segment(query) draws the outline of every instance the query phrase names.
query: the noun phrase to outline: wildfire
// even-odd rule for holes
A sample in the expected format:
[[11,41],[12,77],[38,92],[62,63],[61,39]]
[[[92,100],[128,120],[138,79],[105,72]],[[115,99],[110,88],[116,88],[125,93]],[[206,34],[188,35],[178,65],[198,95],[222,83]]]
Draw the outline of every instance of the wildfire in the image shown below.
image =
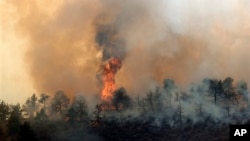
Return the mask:
[[110,104],[113,97],[113,92],[114,92],[116,88],[115,81],[115,75],[117,72],[121,67],[121,61],[117,58],[111,58],[103,67],[102,75],[103,87],[101,94],[102,94],[101,97],[102,102],[109,104]]

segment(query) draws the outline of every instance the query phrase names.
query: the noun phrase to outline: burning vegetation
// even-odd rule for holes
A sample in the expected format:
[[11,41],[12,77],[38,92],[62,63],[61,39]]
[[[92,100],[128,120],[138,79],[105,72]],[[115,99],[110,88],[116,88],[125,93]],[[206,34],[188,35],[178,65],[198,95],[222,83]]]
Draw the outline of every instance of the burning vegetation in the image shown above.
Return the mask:
[[[116,140],[185,140],[228,140],[229,124],[250,124],[249,80],[242,81],[249,72],[250,64],[246,61],[249,57],[249,19],[249,4],[241,2],[236,4],[230,1],[230,5],[223,8],[223,4],[215,2],[209,3],[194,1],[194,5],[190,2],[179,5],[178,0],[160,1],[150,0],[78,0],[67,2],[57,3],[53,0],[55,8],[44,10],[41,2],[37,0],[33,3],[27,1],[13,5],[19,17],[16,24],[18,31],[22,36],[25,32],[29,48],[26,55],[27,65],[33,84],[37,91],[45,92],[39,96],[34,94],[23,104],[10,105],[2,100],[0,104],[0,141],[56,141],[105,140],[109,141]],[[240,14],[231,19],[227,16],[236,13]],[[215,9],[204,8],[204,3]],[[52,0],[43,0],[50,4]],[[184,9],[190,12],[181,11]],[[198,7],[202,3],[203,7]],[[214,8],[219,4],[219,8]]]
[[[177,140],[219,140],[228,140],[229,128],[228,124],[250,124],[250,118],[249,90],[246,82],[242,81],[235,83],[231,77],[228,77],[223,80],[206,78],[200,83],[190,85],[189,90],[184,91],[178,87],[173,79],[165,79],[162,84],[153,90],[149,90],[144,97],[131,98],[125,88],[114,89],[110,94],[110,99],[104,99],[94,107],[89,106],[83,96],[77,96],[71,101],[64,91],[58,91],[54,94],[47,95],[43,93],[39,96],[35,94],[28,98],[22,106],[20,104],[10,105],[3,101],[0,102],[0,137],[1,141],[7,141],[10,139],[14,141],[25,141],[29,140],[36,141],[41,141],[45,140],[52,141],[60,141],[67,140],[71,141],[80,140],[148,140]],[[108,62],[111,66],[104,67],[109,72],[113,65],[117,66],[118,60],[113,60]]]
[[115,79],[115,75],[117,72],[121,67],[121,61],[117,58],[112,58],[105,64],[104,64],[102,72],[102,76],[103,86],[101,93],[101,98],[102,102],[106,104],[111,105],[111,102],[113,98],[113,93],[115,92],[116,88]]

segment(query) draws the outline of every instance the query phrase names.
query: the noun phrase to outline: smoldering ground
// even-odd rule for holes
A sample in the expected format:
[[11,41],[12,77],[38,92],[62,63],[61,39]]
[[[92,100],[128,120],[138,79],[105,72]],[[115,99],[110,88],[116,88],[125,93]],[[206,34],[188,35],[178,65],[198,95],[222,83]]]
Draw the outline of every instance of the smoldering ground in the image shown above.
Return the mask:
[[[250,7],[249,0],[236,1],[232,0],[213,1],[201,0],[202,1],[194,0],[188,2],[181,0],[166,0],[154,1],[136,0],[138,1],[129,0],[125,1],[119,0],[96,0],[90,1],[84,0],[64,1],[60,2],[56,1],[21,1],[13,0],[8,2],[17,11],[13,14],[13,18],[17,18],[16,29],[18,34],[27,41],[28,50],[25,58],[28,65],[27,70],[32,78],[33,85],[39,91],[49,93],[53,93],[57,90],[64,90],[70,97],[77,93],[83,93],[90,102],[98,97],[100,90],[96,76],[101,63],[111,55],[122,57],[122,69],[117,73],[116,80],[118,86],[123,86],[132,94],[142,94],[150,88],[162,83],[164,78],[171,78],[183,86],[190,82],[195,82],[206,77],[212,77],[223,78],[230,76],[238,80],[243,79],[248,79],[250,66],[249,62],[247,61],[249,54]],[[111,48],[103,48],[103,45],[110,47]]]

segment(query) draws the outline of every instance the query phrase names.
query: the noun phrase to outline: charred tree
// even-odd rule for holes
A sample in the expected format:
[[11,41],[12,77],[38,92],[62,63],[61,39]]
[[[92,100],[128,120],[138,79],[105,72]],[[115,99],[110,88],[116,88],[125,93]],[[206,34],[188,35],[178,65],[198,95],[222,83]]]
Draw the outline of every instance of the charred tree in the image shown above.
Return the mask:
[[154,103],[155,108],[154,109],[159,112],[162,111],[163,105],[163,97],[160,91],[160,87],[156,87],[155,92],[153,94],[153,101],[155,104]]
[[130,105],[130,99],[126,92],[126,90],[122,87],[115,91],[113,96],[112,103],[114,106],[116,110],[116,111],[123,110],[127,109]]
[[212,96],[213,94],[214,104],[216,105],[218,101],[219,96],[222,92],[223,91],[222,82],[221,80],[213,79],[209,79],[209,87],[208,91]]
[[169,104],[171,105],[172,101],[171,103],[172,96],[172,93],[175,88],[175,85],[174,80],[170,79],[165,79],[163,82],[163,87],[166,93],[167,99]]
[[70,122],[81,121],[85,121],[83,120],[87,119],[88,112],[87,107],[87,105],[83,97],[75,97],[71,106],[66,116],[68,117]]
[[146,108],[145,99],[144,98],[140,99],[138,95],[137,100],[138,108],[141,109],[142,113],[145,113],[146,112]]
[[196,109],[195,110],[198,116],[203,116],[204,112],[203,111],[203,107],[202,103],[198,103],[197,105],[196,103]]
[[237,83],[237,87],[236,88],[237,92],[241,98],[243,103],[243,106],[246,107],[249,105],[248,92],[249,94],[247,83],[245,81],[241,81]]
[[101,104],[97,104],[95,107],[96,110],[93,112],[94,118],[95,119],[91,120],[91,126],[95,128],[100,126],[101,124],[101,119],[102,105]]
[[176,93],[175,94],[175,101],[179,101],[180,97],[179,99],[180,95],[179,97],[180,94],[178,92]]
[[67,112],[70,101],[70,100],[66,95],[64,92],[65,91],[57,91],[53,98],[52,97],[51,106],[52,112],[58,114],[63,117],[66,113]]
[[153,98],[153,92],[151,91],[150,90],[147,94],[146,100],[148,103],[150,107],[151,111],[154,111]]
[[177,117],[180,124],[184,123],[183,122],[183,108],[180,102],[177,108]]
[[239,103],[237,97],[236,98],[235,87],[233,85],[233,79],[231,77],[227,77],[223,82],[222,87],[223,85],[223,91],[225,99],[226,108],[227,112],[227,115],[230,116],[231,103],[232,104],[237,104]]

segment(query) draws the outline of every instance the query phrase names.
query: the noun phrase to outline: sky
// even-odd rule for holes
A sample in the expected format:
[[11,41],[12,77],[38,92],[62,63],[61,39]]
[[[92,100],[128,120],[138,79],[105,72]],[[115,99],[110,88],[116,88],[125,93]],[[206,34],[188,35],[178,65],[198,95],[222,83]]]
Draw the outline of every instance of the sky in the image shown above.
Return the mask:
[[[199,81],[206,77],[223,79],[229,75],[238,80],[244,80],[250,83],[250,64],[249,60],[250,40],[250,0],[161,0],[157,1],[151,0],[146,1],[142,0],[135,1],[131,0],[126,1],[78,0],[67,1],[47,0],[22,0],[0,0],[0,98],[10,103],[22,103],[34,93],[39,94],[44,92],[50,94],[62,88],[70,95],[78,93],[83,93],[88,96],[98,93],[99,88],[96,76],[101,63],[100,57],[101,51],[95,41],[95,35],[98,31],[100,25],[117,27],[117,37],[126,43],[125,56],[122,68],[117,74],[117,85],[126,87],[130,92],[138,93],[161,84],[164,78],[171,78],[176,80],[177,84],[183,85],[195,81]],[[98,18],[105,17],[103,21]]]

